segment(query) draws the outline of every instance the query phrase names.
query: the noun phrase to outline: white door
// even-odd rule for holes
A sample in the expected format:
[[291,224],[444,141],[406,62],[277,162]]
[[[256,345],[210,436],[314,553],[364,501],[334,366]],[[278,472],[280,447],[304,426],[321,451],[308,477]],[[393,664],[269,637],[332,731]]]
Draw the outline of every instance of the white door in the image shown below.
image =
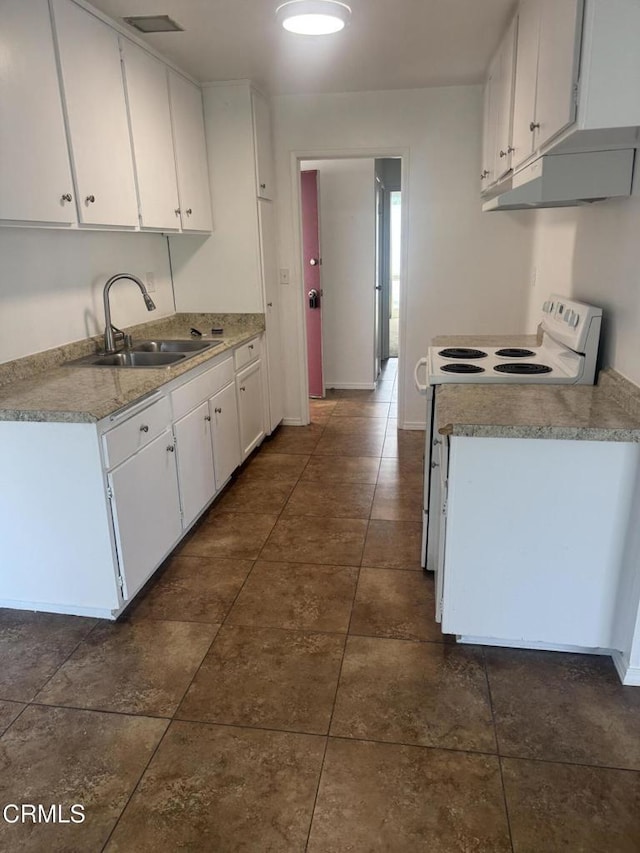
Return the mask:
[[269,417],[267,426],[270,434],[283,419],[283,407],[281,327],[279,305],[279,279],[276,246],[276,224],[273,203],[265,200],[258,200],[258,208],[263,296],[265,307],[265,342],[267,359],[268,399],[268,407]]
[[78,215],[81,224],[132,227],[139,225],[132,158],[121,65],[118,35],[113,29],[70,0],[53,0],[54,19],[63,83],[63,93],[68,119],[73,166],[78,197]]
[[540,22],[541,0],[523,0],[519,8],[513,122],[513,167],[516,168],[532,155],[535,149],[536,99],[536,84],[538,69],[538,49]]
[[212,435],[216,490],[221,489],[233,472],[241,463],[238,412],[235,383],[231,383],[211,398],[209,402],[209,407],[212,418]]
[[173,71],[168,71],[174,141],[182,226],[183,231],[212,231],[211,208],[202,97],[201,90],[185,78]]
[[0,220],[35,221],[67,225],[77,221],[66,134],[64,123],[49,9],[47,0],[4,0],[0,5]]
[[260,198],[272,200],[274,196],[274,179],[273,156],[271,137],[271,124],[268,104],[262,95],[252,91],[251,95],[253,115],[254,139],[256,162],[256,195]]
[[171,430],[167,430],[156,439],[132,457],[113,470],[108,477],[113,496],[111,501],[119,563],[124,582],[123,596],[125,600],[132,598],[182,535],[182,529],[174,442]]
[[537,147],[541,147],[575,120],[577,104],[576,88],[578,76],[583,12],[583,0],[541,0],[541,15],[536,113],[536,123],[540,125],[537,134]]
[[236,380],[238,395],[238,407],[240,423],[241,452],[243,462],[264,437],[262,381],[261,361],[258,360],[236,375]]
[[169,230],[180,230],[180,217],[166,66],[139,47],[126,39],[121,38],[121,47],[124,65],[126,91],[137,184],[140,221],[142,228]]
[[204,508],[212,499],[216,492],[211,431],[211,419],[208,403],[204,403],[174,424],[177,449],[178,472],[184,528],[188,528]]

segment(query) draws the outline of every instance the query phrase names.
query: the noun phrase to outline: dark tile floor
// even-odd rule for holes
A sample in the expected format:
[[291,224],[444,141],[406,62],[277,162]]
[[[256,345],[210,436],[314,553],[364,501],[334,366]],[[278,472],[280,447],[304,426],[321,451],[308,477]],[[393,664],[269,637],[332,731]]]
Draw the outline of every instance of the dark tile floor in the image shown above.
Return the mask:
[[0,851],[137,853],[180,850],[207,853],[388,851],[392,853],[633,853],[640,851],[640,689],[622,688],[607,658],[457,646],[433,621],[434,583],[419,568],[422,433],[395,432],[395,362],[389,362],[375,392],[335,392],[312,404],[313,424],[304,428],[283,427],[258,452],[117,625],[70,617],[0,611],[0,803],[85,804],[85,823],[20,825],[0,820]]

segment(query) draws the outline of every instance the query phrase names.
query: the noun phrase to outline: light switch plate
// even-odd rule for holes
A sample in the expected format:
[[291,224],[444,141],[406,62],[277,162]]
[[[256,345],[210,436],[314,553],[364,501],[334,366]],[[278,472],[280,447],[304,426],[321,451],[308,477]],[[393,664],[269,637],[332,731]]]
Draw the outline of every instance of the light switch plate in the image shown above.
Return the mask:
[[279,273],[280,279],[280,285],[289,285],[290,281],[290,276],[289,269],[280,269]]

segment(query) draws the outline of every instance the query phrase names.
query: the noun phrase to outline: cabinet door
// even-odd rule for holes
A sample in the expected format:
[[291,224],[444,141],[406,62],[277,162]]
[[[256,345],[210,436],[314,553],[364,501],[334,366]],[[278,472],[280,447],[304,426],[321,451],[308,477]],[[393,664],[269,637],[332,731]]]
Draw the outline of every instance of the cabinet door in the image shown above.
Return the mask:
[[205,402],[174,425],[176,439],[179,483],[184,527],[188,527],[195,519],[214,496],[216,490],[214,472],[211,432],[211,419],[208,403]]
[[119,563],[124,582],[123,597],[127,600],[132,598],[179,539],[182,533],[175,453],[172,433],[167,429],[162,435],[112,471],[109,475],[109,483],[112,493],[111,501]]
[[493,175],[495,148],[495,125],[493,124],[492,103],[492,77],[490,68],[489,74],[485,83],[484,92],[483,128],[482,151],[482,165],[480,179],[481,191],[485,191],[493,181]]
[[3,0],[0,9],[0,220],[35,221],[67,225],[76,222],[76,213],[73,197],[74,193],[56,64],[48,0]]
[[212,227],[206,143],[205,138],[202,96],[200,89],[180,75],[170,70],[169,79],[172,119],[182,226],[183,231],[211,231]]
[[209,406],[212,418],[212,434],[216,489],[221,489],[233,472],[241,463],[238,412],[235,383],[231,383],[211,398],[209,402]]
[[540,125],[536,135],[536,148],[542,147],[553,137],[574,122],[576,114],[576,88],[578,76],[583,12],[583,0],[541,0],[541,15],[536,108],[536,123]]
[[261,361],[258,360],[239,373],[236,378],[238,393],[238,406],[240,425],[241,455],[243,462],[264,437],[264,425],[263,392]]
[[517,25],[515,19],[506,33],[500,48],[500,79],[498,91],[496,149],[496,168],[498,180],[505,176],[511,169],[512,161],[513,101],[515,77],[515,62]]
[[535,149],[535,140],[531,125],[536,123],[536,86],[538,63],[538,47],[540,24],[541,0],[522,0],[519,8],[513,122],[513,164],[514,170],[531,156]]
[[80,224],[131,227],[139,225],[131,148],[117,32],[70,0],[53,0],[54,19],[68,122],[72,160],[78,197],[77,203]]
[[263,96],[256,92],[252,92],[252,102],[255,152],[256,162],[256,195],[261,198],[272,200],[274,196],[274,174],[269,105]]
[[168,88],[167,67],[140,47],[121,37],[121,47],[124,65],[125,82],[137,185],[140,223],[143,228],[170,230],[180,230],[180,218]]
[[258,200],[258,206],[263,296],[265,307],[265,343],[267,360],[268,414],[267,427],[269,434],[277,427],[283,417],[282,361],[281,344],[281,328],[279,308],[279,280],[276,243],[276,224],[273,203],[265,200]]

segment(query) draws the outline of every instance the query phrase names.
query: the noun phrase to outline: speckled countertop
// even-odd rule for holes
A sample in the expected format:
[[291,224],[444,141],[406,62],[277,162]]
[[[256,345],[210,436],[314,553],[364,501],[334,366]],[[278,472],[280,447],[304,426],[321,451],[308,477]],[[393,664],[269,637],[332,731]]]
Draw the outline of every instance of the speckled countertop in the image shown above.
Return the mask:
[[533,335],[483,335],[465,336],[461,335],[451,336],[441,336],[435,337],[432,341],[433,347],[454,347],[475,346],[498,347],[534,347],[540,344],[540,336],[535,334]]
[[[614,371],[608,370],[601,374],[598,386],[491,384],[444,384],[437,387],[437,429],[439,433],[456,436],[640,442],[640,389]],[[625,393],[629,398],[626,406]]]
[[204,332],[209,332],[212,326],[223,326],[223,335],[211,338],[222,341],[221,345],[165,368],[132,369],[78,366],[68,366],[64,363],[98,351],[102,343],[101,337],[92,338],[11,362],[0,364],[0,420],[10,421],[65,422],[96,422],[152,392],[197,366],[246,341],[264,330],[264,314],[176,314],[170,317],[126,329],[137,341],[149,338],[183,339],[190,337],[190,328],[194,326]]

